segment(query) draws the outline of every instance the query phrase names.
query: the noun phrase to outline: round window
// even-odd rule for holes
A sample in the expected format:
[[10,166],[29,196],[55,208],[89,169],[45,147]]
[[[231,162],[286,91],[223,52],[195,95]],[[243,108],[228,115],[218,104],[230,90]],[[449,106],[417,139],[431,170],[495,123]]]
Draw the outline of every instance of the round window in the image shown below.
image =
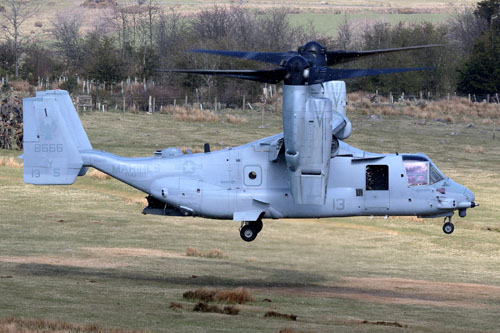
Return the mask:
[[255,171],[251,171],[248,175],[249,178],[253,180],[257,178],[257,173]]

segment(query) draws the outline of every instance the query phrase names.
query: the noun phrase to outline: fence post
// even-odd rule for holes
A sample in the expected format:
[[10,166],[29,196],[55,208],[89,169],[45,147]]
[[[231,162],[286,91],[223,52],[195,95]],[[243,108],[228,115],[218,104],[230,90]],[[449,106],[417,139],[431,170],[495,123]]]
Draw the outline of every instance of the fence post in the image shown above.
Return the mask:
[[392,105],[393,103],[394,105],[394,101],[393,96],[391,91],[389,95],[389,97]]
[[188,96],[186,93],[185,98],[185,100],[184,107],[187,108],[188,102]]
[[217,111],[217,97],[215,97],[214,100],[214,110]]
[[123,113],[125,113],[126,104],[126,100],[124,95],[123,97]]
[[246,95],[243,95],[242,108],[243,111],[245,111],[246,105]]
[[469,92],[468,96],[468,100],[470,104],[471,102],[471,95]]
[[148,111],[150,113],[152,113],[152,97],[150,94],[149,98],[149,102]]

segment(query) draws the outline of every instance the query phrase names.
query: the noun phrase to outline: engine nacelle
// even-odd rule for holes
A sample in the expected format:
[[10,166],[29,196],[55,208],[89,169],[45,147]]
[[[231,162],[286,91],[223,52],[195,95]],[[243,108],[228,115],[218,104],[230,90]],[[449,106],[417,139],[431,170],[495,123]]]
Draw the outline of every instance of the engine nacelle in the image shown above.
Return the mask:
[[[288,178],[291,192],[296,204],[310,204],[323,205],[325,201],[330,163],[332,156],[332,118],[333,112],[331,99],[319,96],[322,90],[321,85],[300,86],[284,85],[283,114],[283,123],[285,147],[285,156],[287,163]],[[335,138],[336,146],[339,145]]]

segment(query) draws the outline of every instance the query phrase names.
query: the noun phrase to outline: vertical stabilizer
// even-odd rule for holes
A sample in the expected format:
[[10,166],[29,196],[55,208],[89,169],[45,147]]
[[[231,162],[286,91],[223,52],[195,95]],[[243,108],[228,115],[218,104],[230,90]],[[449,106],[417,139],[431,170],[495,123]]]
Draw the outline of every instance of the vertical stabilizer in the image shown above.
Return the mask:
[[68,93],[64,91],[45,91],[37,93],[36,97],[23,99],[24,147],[24,179],[25,183],[50,185],[63,184],[72,184],[78,175],[83,175],[85,171],[79,151],[92,149],[90,142],[79,119]]

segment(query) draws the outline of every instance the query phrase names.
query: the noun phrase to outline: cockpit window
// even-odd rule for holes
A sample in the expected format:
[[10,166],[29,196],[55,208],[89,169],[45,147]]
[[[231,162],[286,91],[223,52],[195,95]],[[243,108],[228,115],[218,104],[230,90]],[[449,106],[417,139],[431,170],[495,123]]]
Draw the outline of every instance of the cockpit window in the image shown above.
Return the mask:
[[445,178],[444,176],[435,165],[431,164],[430,167],[430,184],[433,184],[438,182],[444,179]]
[[404,160],[404,165],[406,172],[409,186],[420,186],[432,184],[436,183],[444,179],[444,175],[431,163],[427,161],[411,160]]
[[409,186],[414,186],[429,185],[429,163],[420,161],[404,161],[404,165],[406,172]]

